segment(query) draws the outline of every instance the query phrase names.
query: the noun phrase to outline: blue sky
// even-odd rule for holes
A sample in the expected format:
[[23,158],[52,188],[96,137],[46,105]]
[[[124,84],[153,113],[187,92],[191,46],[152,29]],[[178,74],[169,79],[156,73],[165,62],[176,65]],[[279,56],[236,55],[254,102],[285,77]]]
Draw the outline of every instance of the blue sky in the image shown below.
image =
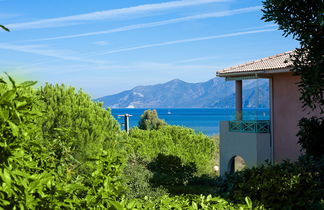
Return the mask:
[[57,0],[53,1],[35,0],[0,0],[0,23],[11,29],[10,33],[0,31],[0,64],[1,72],[7,72],[21,80],[38,80],[40,86],[46,82],[53,83],[62,83],[83,89],[93,97],[97,97],[112,94],[141,85],[147,85],[167,82],[172,79],[178,78],[188,82],[203,82],[214,77],[217,70],[275,54],[291,50],[298,47],[298,43],[289,37],[285,38],[273,23],[262,22],[261,1],[253,0],[180,0],[176,1],[156,0],[94,0],[90,1],[82,0]]

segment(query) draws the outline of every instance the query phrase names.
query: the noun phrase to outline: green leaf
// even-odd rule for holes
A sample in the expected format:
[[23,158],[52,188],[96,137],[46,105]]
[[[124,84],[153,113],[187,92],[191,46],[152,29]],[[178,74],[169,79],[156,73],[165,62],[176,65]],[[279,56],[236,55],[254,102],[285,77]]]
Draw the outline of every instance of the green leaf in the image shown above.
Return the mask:
[[10,127],[12,131],[12,133],[14,136],[18,136],[19,132],[19,130],[18,126],[13,123],[14,122],[8,121]]
[[3,121],[7,121],[9,117],[9,110],[8,109],[4,109],[0,108],[0,118],[4,119],[3,120]]
[[15,82],[11,76],[7,73],[5,71],[5,73],[9,79],[12,84],[13,87],[16,88],[16,86]]
[[38,82],[36,81],[26,81],[22,83],[17,86],[18,87],[23,87],[23,88],[32,86],[36,84]]
[[14,90],[10,90],[6,92],[1,96],[0,100],[0,104],[1,103],[5,101],[11,101],[15,98],[16,94],[16,91]]
[[17,101],[15,102],[16,106],[17,109],[26,105],[28,103],[25,101]]
[[249,197],[245,197],[245,201],[248,207],[248,208],[252,209],[252,204],[253,206],[251,199]]
[[198,206],[196,202],[192,202],[192,208],[194,209],[198,209]]
[[110,201],[110,204],[115,208],[113,209],[120,210],[124,210],[123,206],[119,203],[116,201]]
[[0,83],[6,84],[6,83],[1,77],[0,79]]
[[6,27],[2,25],[0,25],[0,29],[1,28],[6,31],[9,32],[11,31]]
[[1,174],[4,182],[8,185],[11,185],[11,179],[10,174],[7,169],[4,169],[3,172],[3,174]]

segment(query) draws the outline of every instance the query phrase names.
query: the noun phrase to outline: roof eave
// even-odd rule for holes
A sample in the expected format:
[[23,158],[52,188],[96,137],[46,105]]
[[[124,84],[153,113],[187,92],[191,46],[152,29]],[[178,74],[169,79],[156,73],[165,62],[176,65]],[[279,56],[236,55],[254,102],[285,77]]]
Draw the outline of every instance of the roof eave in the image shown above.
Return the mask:
[[289,72],[291,71],[291,67],[285,67],[287,68],[274,69],[260,70],[254,71],[236,72],[231,72],[225,73],[227,72],[222,73],[220,72],[216,72],[216,76],[221,77],[230,77],[245,76],[256,75],[261,75],[265,74],[267,75],[280,73],[284,73]]

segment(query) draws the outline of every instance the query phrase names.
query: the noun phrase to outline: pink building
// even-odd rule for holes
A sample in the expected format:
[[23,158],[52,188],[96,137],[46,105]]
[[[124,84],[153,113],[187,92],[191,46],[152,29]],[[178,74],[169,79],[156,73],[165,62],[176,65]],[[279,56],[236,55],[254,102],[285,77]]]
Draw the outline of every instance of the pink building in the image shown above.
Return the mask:
[[[220,133],[220,159],[221,157],[220,170],[221,174],[235,170],[235,158],[239,157],[243,158],[248,167],[254,166],[263,163],[267,160],[271,162],[279,162],[288,159],[293,161],[297,159],[300,154],[300,147],[298,144],[298,139],[296,135],[298,131],[298,120],[308,114],[302,109],[302,105],[299,99],[300,96],[296,82],[300,81],[298,76],[294,76],[291,71],[292,63],[289,59],[292,51],[290,51],[251,62],[221,70],[216,73],[220,77],[224,77],[228,80],[234,80],[236,85],[236,121],[231,121],[221,122]],[[269,79],[270,117],[270,121],[245,121],[242,115],[242,80],[249,79],[257,79],[264,78]]]

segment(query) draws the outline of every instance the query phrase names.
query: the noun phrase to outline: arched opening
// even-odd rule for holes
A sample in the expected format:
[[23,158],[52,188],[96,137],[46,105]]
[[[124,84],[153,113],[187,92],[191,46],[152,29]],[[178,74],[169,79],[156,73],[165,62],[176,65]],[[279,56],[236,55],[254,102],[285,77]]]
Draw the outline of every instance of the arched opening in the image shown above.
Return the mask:
[[246,163],[242,157],[237,155],[238,156],[233,156],[230,160],[228,166],[228,171],[229,173],[233,173],[237,171],[240,171],[246,168],[247,166],[247,164]]

